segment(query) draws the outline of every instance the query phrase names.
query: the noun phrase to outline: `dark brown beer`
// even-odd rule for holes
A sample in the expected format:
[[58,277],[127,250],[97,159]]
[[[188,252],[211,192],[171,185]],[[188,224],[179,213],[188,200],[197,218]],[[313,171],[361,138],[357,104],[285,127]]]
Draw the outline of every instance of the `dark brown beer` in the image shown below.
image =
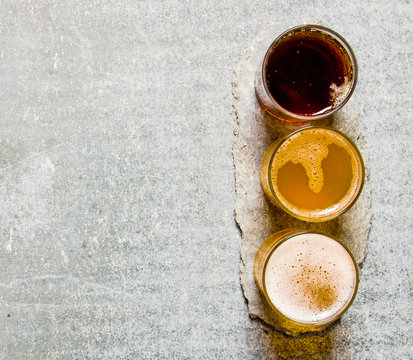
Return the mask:
[[307,116],[319,115],[330,111],[342,103],[350,91],[353,75],[351,59],[340,43],[331,36],[320,31],[303,29],[299,31],[288,33],[273,47],[268,55],[264,70],[265,81],[269,92],[276,102],[288,111],[298,115]]

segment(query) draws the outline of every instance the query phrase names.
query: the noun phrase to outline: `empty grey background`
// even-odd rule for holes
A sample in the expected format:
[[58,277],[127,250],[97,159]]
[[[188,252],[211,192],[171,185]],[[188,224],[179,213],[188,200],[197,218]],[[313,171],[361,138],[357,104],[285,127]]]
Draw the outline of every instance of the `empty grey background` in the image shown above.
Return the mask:
[[[0,359],[260,359],[268,358],[407,359],[412,357],[412,249],[413,83],[413,4],[408,1],[256,1],[114,1],[2,0],[0,6]],[[245,49],[265,22],[301,18],[321,23],[339,32],[350,42],[358,58],[360,70],[355,97],[359,106],[361,126],[367,139],[371,171],[373,222],[357,300],[339,323],[323,335],[291,340],[249,318],[239,282],[240,233],[233,220],[234,174],[231,150],[233,138],[232,77]]]

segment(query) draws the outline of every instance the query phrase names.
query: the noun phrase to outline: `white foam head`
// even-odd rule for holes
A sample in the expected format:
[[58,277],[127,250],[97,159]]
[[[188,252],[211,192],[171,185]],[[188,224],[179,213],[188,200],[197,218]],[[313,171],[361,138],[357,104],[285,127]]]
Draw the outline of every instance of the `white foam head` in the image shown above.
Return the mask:
[[312,233],[304,233],[292,237],[281,244],[275,249],[268,260],[264,275],[264,283],[269,299],[277,310],[290,319],[303,323],[316,323],[329,321],[344,310],[351,301],[357,288],[357,268],[350,254],[340,243],[324,235]]

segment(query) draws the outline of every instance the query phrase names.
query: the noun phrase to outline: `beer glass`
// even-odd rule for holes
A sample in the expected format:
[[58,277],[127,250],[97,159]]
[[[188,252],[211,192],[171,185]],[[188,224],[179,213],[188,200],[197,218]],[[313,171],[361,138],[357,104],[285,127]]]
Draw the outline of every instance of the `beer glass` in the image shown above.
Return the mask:
[[355,54],[345,39],[333,30],[319,25],[302,25],[287,30],[276,38],[267,51],[262,63],[257,71],[255,81],[255,91],[260,104],[273,116],[283,121],[298,123],[308,123],[331,116],[343,106],[349,99],[354,91],[357,81],[358,69]]
[[291,229],[287,229],[269,236],[263,243],[256,254],[254,266],[254,278],[257,286],[270,309],[270,315],[277,325],[279,329],[291,335],[297,335],[301,333],[322,330],[342,316],[352,303],[357,293],[359,278],[359,271],[354,257],[348,248],[338,240],[320,233]]
[[355,202],[362,191],[365,173],[363,159],[357,147],[347,136],[340,132],[327,127],[311,126],[297,130],[274,142],[264,154],[260,169],[260,177],[262,189],[271,202],[293,216],[304,221],[317,222],[327,221],[336,217],[348,210]]

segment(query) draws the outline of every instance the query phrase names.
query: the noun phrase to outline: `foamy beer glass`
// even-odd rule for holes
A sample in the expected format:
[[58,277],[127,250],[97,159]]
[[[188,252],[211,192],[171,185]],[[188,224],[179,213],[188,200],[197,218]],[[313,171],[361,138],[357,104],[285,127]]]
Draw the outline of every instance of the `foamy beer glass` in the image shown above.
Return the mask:
[[304,332],[319,331],[325,328],[339,318],[350,306],[356,295],[359,279],[358,267],[354,257],[346,246],[340,242],[324,234],[290,229],[274,234],[267,238],[257,252],[254,265],[254,276],[257,286],[271,309],[271,316],[281,330],[291,335],[297,335]]
[[274,142],[266,151],[261,162],[260,173],[261,186],[270,201],[291,215],[304,221],[317,222],[327,221],[336,217],[348,210],[355,202],[362,191],[365,173],[363,159],[357,147],[346,135],[330,128],[310,126],[298,130]]
[[355,88],[357,81],[357,62],[353,51],[345,39],[331,29],[317,25],[302,25],[290,29],[281,34],[270,46],[256,75],[255,82],[255,88],[257,97],[262,106],[271,114],[279,119],[290,122],[307,123],[330,116],[340,109],[350,98]]

